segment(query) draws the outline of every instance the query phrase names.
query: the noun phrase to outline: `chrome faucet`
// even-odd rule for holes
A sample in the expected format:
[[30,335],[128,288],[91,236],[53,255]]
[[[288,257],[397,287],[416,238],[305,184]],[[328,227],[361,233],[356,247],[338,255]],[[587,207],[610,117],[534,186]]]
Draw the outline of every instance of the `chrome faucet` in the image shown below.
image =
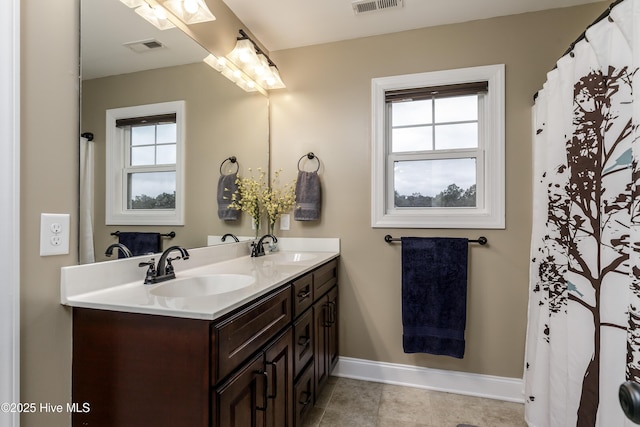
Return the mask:
[[239,242],[239,241],[238,237],[233,234],[230,233],[226,233],[221,237],[221,241],[224,242],[225,242],[227,237],[231,237],[232,238],[236,241],[234,242]]
[[129,248],[123,244],[119,243],[113,243],[115,244],[111,244],[105,251],[105,255],[110,258],[113,254],[113,250],[117,248],[121,253],[122,253],[123,257],[128,258],[133,256],[133,255]]
[[[157,266],[154,265],[155,260],[153,258],[146,262],[139,263],[139,267],[143,267],[147,266],[148,268],[145,279],[144,284],[154,284],[175,278],[175,272],[171,262],[178,259],[189,259],[189,254],[187,250],[178,246],[171,246],[163,252],[158,261]],[[175,250],[180,252],[180,256],[169,258],[169,254]]]
[[265,254],[263,245],[264,243],[264,239],[266,238],[270,238],[273,244],[277,243],[277,238],[274,236],[270,234],[266,234],[259,239],[257,243],[252,241],[251,246],[251,257],[257,257],[264,256]]

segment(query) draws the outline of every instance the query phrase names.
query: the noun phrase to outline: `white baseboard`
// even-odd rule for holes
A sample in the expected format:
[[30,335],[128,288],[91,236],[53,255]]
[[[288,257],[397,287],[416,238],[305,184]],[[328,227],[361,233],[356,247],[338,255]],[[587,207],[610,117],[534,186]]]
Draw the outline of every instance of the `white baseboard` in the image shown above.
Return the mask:
[[345,357],[340,357],[337,365],[333,372],[334,376],[419,388],[514,402],[523,403],[524,399],[523,392],[524,388],[522,379],[502,377],[418,367],[409,365],[396,364]]

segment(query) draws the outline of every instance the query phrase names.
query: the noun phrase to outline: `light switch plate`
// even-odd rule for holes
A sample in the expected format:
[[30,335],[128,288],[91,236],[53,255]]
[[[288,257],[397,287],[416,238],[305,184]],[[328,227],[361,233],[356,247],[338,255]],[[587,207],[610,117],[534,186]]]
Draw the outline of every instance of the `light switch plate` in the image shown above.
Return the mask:
[[40,238],[40,256],[62,255],[69,253],[69,242],[70,214],[59,214],[41,213]]

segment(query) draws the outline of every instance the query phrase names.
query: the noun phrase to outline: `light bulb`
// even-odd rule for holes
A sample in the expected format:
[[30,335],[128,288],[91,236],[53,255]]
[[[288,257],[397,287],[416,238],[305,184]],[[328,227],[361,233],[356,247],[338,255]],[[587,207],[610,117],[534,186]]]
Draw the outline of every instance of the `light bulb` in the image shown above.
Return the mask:
[[259,54],[258,57],[258,61],[254,67],[254,74],[258,77],[263,76],[269,69],[269,65],[267,60],[264,54]]
[[187,13],[194,14],[198,11],[199,7],[197,0],[184,0],[183,5],[184,9]]
[[167,16],[165,10],[160,6],[155,6],[153,9],[155,16],[160,20],[166,20],[167,18]]

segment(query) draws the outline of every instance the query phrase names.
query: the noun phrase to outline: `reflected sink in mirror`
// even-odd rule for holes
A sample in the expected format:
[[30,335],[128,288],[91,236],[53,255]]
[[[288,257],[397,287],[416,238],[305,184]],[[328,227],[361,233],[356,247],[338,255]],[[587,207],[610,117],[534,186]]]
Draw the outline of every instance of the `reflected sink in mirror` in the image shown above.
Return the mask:
[[288,263],[294,263],[308,261],[315,259],[317,256],[313,254],[305,253],[289,253],[283,252],[285,253],[276,253],[268,255],[269,259],[275,262]]
[[236,291],[249,286],[255,282],[254,276],[239,274],[216,274],[203,276],[183,278],[179,278],[163,284],[158,285],[149,291],[155,296],[177,298],[184,298],[214,295]]

